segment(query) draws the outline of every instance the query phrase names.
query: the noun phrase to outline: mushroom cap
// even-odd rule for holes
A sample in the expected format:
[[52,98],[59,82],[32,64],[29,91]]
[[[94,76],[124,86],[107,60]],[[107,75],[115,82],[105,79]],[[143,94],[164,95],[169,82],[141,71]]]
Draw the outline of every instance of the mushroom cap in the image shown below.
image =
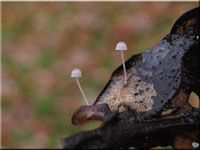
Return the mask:
[[119,51],[123,50],[127,50],[127,45],[123,42],[118,42],[116,46],[115,50],[121,50]]
[[198,148],[199,147],[199,143],[195,142],[193,142],[192,145],[194,148]]
[[72,78],[77,77],[81,77],[82,75],[81,70],[79,69],[74,69],[73,71],[72,69],[71,76]]

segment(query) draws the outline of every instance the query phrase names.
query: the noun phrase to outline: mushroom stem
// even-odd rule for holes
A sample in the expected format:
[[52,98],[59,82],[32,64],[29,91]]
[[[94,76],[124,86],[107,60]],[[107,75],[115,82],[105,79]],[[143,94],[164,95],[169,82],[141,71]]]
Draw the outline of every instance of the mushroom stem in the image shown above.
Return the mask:
[[126,68],[125,64],[123,51],[121,51],[121,57],[123,66],[124,74],[124,84],[126,87],[127,83],[127,79]]
[[79,88],[83,97],[86,104],[89,105],[89,104],[84,92],[83,93],[83,89],[81,87],[78,77],[76,77],[76,81]]
[[120,51],[121,51],[121,57],[123,65],[124,75],[124,84],[123,82],[124,86],[127,86],[127,77],[125,63],[124,58],[123,51],[127,50],[127,45],[123,42],[118,42],[116,46],[115,50]]

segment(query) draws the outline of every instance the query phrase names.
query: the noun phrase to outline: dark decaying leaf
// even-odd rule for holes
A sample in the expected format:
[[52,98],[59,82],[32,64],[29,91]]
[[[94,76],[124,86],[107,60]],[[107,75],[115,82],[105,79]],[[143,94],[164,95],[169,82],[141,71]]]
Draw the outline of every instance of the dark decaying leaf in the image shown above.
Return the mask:
[[72,124],[75,125],[83,125],[89,122],[90,121],[95,120],[99,121],[103,121],[106,115],[107,115],[111,112],[107,104],[104,103],[99,105],[93,106],[86,106],[88,105],[81,106],[75,111],[72,117]]
[[[113,73],[110,79],[92,106],[82,106],[75,111],[72,121],[74,125],[81,125],[92,120],[103,120],[102,126],[94,130],[79,133],[72,136],[62,139],[62,144],[63,148],[124,148],[132,147],[139,148],[150,148],[154,146],[162,146],[171,145],[178,148],[181,146],[180,141],[187,141],[186,147],[191,149],[191,141],[199,142],[199,109],[192,107],[188,102],[189,93],[194,92],[200,97],[200,14],[200,7],[188,11],[184,14],[176,21],[169,34],[164,37],[160,42],[150,49],[140,54],[134,55],[126,61],[128,81],[128,85],[123,87],[123,69],[121,64]],[[124,105],[126,110],[122,112],[117,111],[120,105]],[[78,122],[73,121],[78,119]]]

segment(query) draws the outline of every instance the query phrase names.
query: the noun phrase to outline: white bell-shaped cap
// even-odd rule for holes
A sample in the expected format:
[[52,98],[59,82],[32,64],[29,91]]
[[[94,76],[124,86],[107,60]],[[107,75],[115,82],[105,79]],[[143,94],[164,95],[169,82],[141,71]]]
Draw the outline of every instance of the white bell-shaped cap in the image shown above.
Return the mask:
[[117,50],[121,50],[119,51],[123,50],[127,50],[127,45],[123,42],[118,42],[115,49]]
[[80,69],[75,69],[71,72],[71,76],[72,78],[77,77],[81,77],[82,75],[82,74]]
[[195,142],[192,143],[193,148],[198,148],[199,147],[199,143]]

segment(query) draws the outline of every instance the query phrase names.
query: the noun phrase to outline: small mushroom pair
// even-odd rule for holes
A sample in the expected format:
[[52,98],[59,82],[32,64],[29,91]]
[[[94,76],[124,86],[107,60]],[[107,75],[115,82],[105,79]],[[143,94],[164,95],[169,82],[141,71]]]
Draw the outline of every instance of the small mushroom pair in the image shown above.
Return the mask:
[[[124,86],[128,85],[127,84],[127,79],[126,68],[125,64],[123,51],[126,50],[127,50],[127,45],[123,42],[118,42],[116,46],[115,50],[120,51],[121,51],[121,57],[123,66],[124,74]],[[86,105],[90,105],[89,104],[84,92],[83,93],[83,89],[82,89],[80,84],[79,79],[82,75],[81,70],[79,69],[74,69],[71,73],[71,77],[74,78],[76,78],[76,82],[83,97],[86,104]]]

